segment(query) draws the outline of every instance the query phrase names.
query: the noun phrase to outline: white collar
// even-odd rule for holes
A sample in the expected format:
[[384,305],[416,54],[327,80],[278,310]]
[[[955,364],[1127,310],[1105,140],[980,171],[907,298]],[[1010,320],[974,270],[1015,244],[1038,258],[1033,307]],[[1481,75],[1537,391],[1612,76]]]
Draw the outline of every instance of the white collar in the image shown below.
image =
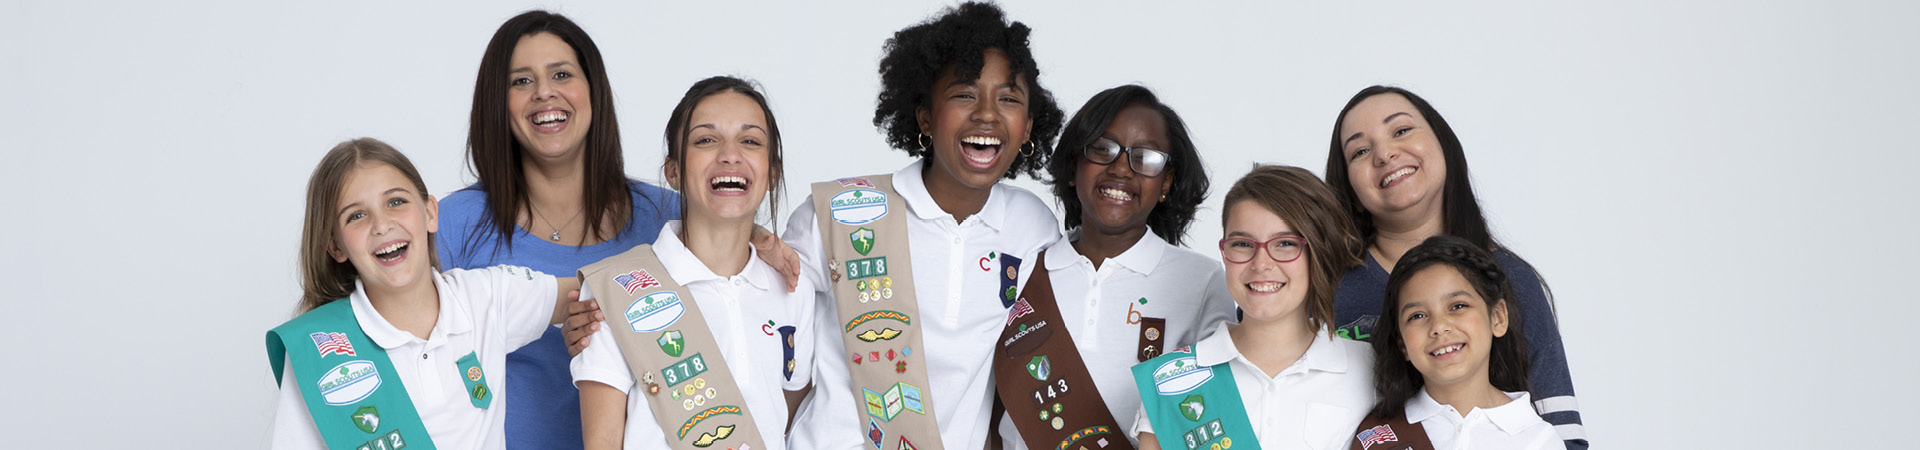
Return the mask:
[[[1137,272],[1144,276],[1150,276],[1165,252],[1171,246],[1152,231],[1151,227],[1147,227],[1145,234],[1124,252],[1108,260],[1107,263],[1117,263],[1121,267]],[[1084,261],[1091,266],[1090,259],[1078,253],[1072,246],[1072,242],[1078,240],[1084,231],[1083,227],[1073,231],[1066,239],[1059,239],[1049,249],[1049,253],[1058,255],[1072,254],[1078,257],[1057,257],[1046,264],[1048,270],[1063,269]]]
[[[931,196],[926,186],[922,171],[927,159],[923,158],[893,173],[892,184],[896,194],[901,196],[908,207],[915,216],[923,220],[931,220],[953,217],[944,211]],[[980,211],[971,217],[996,230],[1000,230],[1006,207],[997,194],[999,186],[997,183],[989,189],[989,197]]]
[[[1506,404],[1487,409],[1476,408],[1467,414],[1470,418],[1476,411],[1483,415],[1501,431],[1509,435],[1517,435],[1536,423],[1543,420],[1532,410],[1529,392],[1503,392],[1512,400]],[[1457,409],[1439,403],[1431,397],[1426,388],[1422,387],[1406,406],[1406,413],[1409,423],[1418,423],[1437,416],[1446,416],[1453,423],[1461,422]]]
[[[1337,347],[1326,327],[1321,327],[1296,365],[1302,365],[1307,371],[1320,371],[1338,373],[1345,373],[1349,365],[1349,356],[1346,351]],[[1195,344],[1194,351],[1197,363],[1207,366],[1212,366],[1238,359],[1250,366],[1255,366],[1236,347],[1229,332],[1229,324],[1224,321],[1216,325],[1214,333]]]
[[655,254],[674,281],[684,286],[689,286],[696,282],[711,281],[725,281],[731,279],[742,279],[759,289],[768,290],[777,275],[770,266],[761,261],[751,245],[747,245],[749,252],[748,262],[739,275],[732,277],[723,277],[714,273],[685,246],[678,236],[683,224],[682,220],[671,220],[664,224],[652,245]]
[[[395,349],[417,339],[413,334],[399,329],[377,313],[367,296],[363,282],[357,279],[355,289],[349,300],[356,320],[365,334],[384,349]],[[461,302],[454,301],[445,280],[440,272],[429,270],[430,280],[435,288],[439,305],[438,317],[427,341],[432,342],[442,341],[448,336],[472,331],[472,324]]]

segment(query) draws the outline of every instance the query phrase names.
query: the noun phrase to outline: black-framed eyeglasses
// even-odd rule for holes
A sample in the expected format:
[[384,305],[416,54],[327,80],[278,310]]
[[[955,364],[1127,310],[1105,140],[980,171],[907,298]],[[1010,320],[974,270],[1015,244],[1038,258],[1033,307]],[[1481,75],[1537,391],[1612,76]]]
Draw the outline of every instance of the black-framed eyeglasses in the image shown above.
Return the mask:
[[1102,137],[1087,145],[1084,151],[1084,157],[1090,162],[1100,165],[1109,165],[1115,162],[1122,153],[1129,155],[1128,162],[1130,169],[1143,176],[1150,177],[1156,177],[1163,173],[1171,158],[1168,153],[1147,147],[1125,147],[1113,141]]
[[1260,249],[1265,248],[1270,258],[1277,262],[1284,263],[1294,261],[1304,254],[1305,242],[1301,236],[1278,236],[1263,242],[1245,238],[1232,238],[1222,239],[1219,244],[1223,258],[1232,263],[1246,263],[1250,261],[1256,256]]

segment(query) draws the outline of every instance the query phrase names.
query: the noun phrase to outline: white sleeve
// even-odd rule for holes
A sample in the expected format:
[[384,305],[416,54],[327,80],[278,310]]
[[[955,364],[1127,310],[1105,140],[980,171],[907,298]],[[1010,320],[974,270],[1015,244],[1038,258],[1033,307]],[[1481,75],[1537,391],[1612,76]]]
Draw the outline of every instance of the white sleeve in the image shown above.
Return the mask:
[[557,278],[525,267],[504,265],[480,269],[488,272],[495,288],[493,300],[499,304],[500,317],[491,320],[500,325],[506,339],[506,348],[517,349],[538,339],[548,330],[557,300]]
[[309,411],[304,402],[298,379],[294,374],[289,360],[285,365],[276,404],[275,413],[271,426],[271,450],[325,450],[325,444]]
[[832,286],[828,278],[829,270],[813,204],[812,196],[808,195],[791,215],[781,238],[796,252],[802,267],[802,278],[806,281],[810,281],[816,293],[830,300],[832,293]]
[[792,337],[794,353],[793,358],[795,366],[792,371],[793,376],[783,382],[782,389],[790,391],[795,391],[805,388],[813,382],[813,371],[816,336],[820,334],[818,321],[814,319],[817,312],[817,299],[808,280],[803,279],[798,289],[784,299],[789,314],[786,323],[794,324],[795,331]]
[[[627,326],[625,321],[607,320],[589,338],[589,345],[571,359],[569,366],[575,384],[584,381],[600,382],[630,395],[632,389],[636,384],[635,379],[611,331],[613,326]],[[581,285],[581,301],[593,299],[591,291],[586,285]],[[602,311],[613,311],[606,305],[602,305]]]
[[1153,430],[1149,420],[1144,405],[1137,410],[1135,421],[1131,431],[1129,433],[1131,438],[1138,440],[1141,433],[1152,433]]

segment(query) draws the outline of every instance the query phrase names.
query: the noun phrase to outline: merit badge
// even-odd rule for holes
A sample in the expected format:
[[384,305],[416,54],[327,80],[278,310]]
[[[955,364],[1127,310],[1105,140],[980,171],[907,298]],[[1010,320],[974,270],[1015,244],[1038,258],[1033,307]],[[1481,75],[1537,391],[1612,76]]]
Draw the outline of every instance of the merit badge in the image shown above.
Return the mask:
[[380,420],[378,411],[375,406],[370,405],[359,408],[350,416],[355,427],[366,433],[374,433],[379,427]]
[[836,222],[847,225],[862,225],[873,222],[885,216],[888,211],[886,194],[871,189],[851,189],[832,196],[829,201],[831,218]]
[[480,367],[476,366],[468,368],[466,372],[467,379],[470,381],[479,381],[482,376],[482,371]]
[[872,444],[875,449],[880,449],[884,440],[884,431],[880,427],[878,422],[870,417],[867,435],[868,441]]
[[1189,356],[1164,362],[1153,371],[1153,381],[1158,395],[1170,395],[1183,394],[1198,388],[1213,377],[1212,370],[1206,366],[1199,365],[1194,357]]
[[643,376],[643,381],[647,387],[648,395],[656,395],[661,391],[661,387],[655,382],[655,376],[653,372],[646,372]]
[[1178,404],[1178,409],[1182,415],[1191,421],[1199,421],[1203,415],[1206,407],[1203,395],[1195,394],[1187,397]]
[[649,332],[660,331],[671,325],[681,317],[685,310],[680,298],[672,291],[661,291],[648,294],[632,303],[625,313],[625,317],[634,331],[639,332]]
[[[693,379],[707,370],[702,354],[697,353],[660,370],[666,379],[668,387],[672,387]],[[690,396],[697,387],[690,384],[686,394]],[[703,380],[698,384],[704,384]]]
[[871,183],[871,181],[864,177],[851,177],[847,178],[842,178],[835,180],[844,187],[854,187],[875,188],[875,185]]
[[1017,357],[1026,355],[1036,350],[1050,338],[1052,329],[1047,321],[1043,319],[1037,319],[1026,323],[1019,324],[1016,332],[1000,344],[1007,350],[1008,357]]
[[843,333],[850,333],[858,326],[869,321],[882,319],[898,321],[907,325],[911,325],[911,317],[904,313],[887,310],[875,310],[860,315],[851,320],[844,326]]
[[1050,378],[1051,370],[1050,363],[1046,355],[1040,355],[1032,358],[1026,366],[1028,373],[1035,379],[1039,381],[1045,381]]
[[1034,310],[1025,298],[1019,298],[1010,308],[1007,321],[1007,325],[1011,325],[1018,318],[1023,317],[1034,312]]
[[652,287],[660,286],[661,284],[645,270],[633,270],[625,274],[616,275],[614,281],[621,286],[630,295],[634,294],[637,290]]
[[660,349],[668,355],[674,357],[679,357],[684,350],[684,343],[683,334],[676,330],[669,330],[662,333],[656,341]]
[[854,280],[888,275],[887,260],[885,256],[866,258],[847,261],[844,265],[846,278]]
[[855,336],[863,341],[870,342],[881,340],[891,340],[901,334],[901,331],[890,328],[884,328],[880,330],[867,330]]
[[[1061,442],[1057,448],[1063,449],[1072,447],[1075,442],[1094,436],[1101,435],[1114,434],[1113,428],[1103,425],[1098,425],[1085,428],[1070,434],[1066,439]],[[1104,437],[1096,439],[1096,448],[1105,448],[1109,445],[1109,441]],[[1082,446],[1077,448],[1084,449],[1087,447]]]
[[325,403],[330,406],[346,406],[365,399],[371,395],[381,384],[380,376],[373,363],[365,360],[353,360],[338,365],[331,369],[317,381],[317,387]]
[[1164,348],[1164,343],[1165,318],[1142,317],[1140,321],[1140,336],[1138,342],[1137,361],[1144,362],[1153,358],[1159,356]]
[[[1219,419],[1215,419],[1186,431],[1183,437],[1185,441],[1200,443],[1193,448],[1232,448],[1231,438],[1224,437],[1224,427]],[[1211,443],[1216,439],[1220,439],[1219,443]]]
[[1001,301],[1003,308],[1010,308],[1016,299],[1017,289],[1017,277],[1021,259],[1008,254],[1000,254],[998,260],[1005,275],[1000,281]]
[[795,337],[796,327],[788,325],[779,327],[780,338],[782,345],[783,363],[783,376],[786,380],[790,380],[797,365],[795,358]]
[[463,376],[463,380],[473,406],[481,408],[488,408],[492,398],[477,357],[477,352],[471,352],[458,360],[456,364]]
[[1397,441],[1397,437],[1388,425],[1383,424],[1357,433],[1356,438],[1364,450],[1373,445]]
[[874,230],[862,227],[850,233],[849,237],[851,242],[852,248],[861,255],[868,255],[872,249],[875,241],[874,236]]
[[350,356],[357,356],[354,349],[346,336],[342,333],[335,333],[315,332],[310,335],[321,357],[323,358],[331,354],[344,354]]
[[730,436],[737,426],[733,425],[723,425],[718,427],[712,432],[704,432],[691,444],[697,447],[705,448],[712,445],[719,440],[725,439]]
[[899,445],[896,450],[917,450],[917,447],[912,444],[906,437],[902,436],[899,441]]
[[[719,415],[742,415],[742,410],[739,406],[723,405],[710,408],[695,414],[676,431],[677,439],[684,440],[691,431],[702,422]],[[714,440],[723,439],[732,433],[732,426],[722,426],[725,430],[716,430]]]

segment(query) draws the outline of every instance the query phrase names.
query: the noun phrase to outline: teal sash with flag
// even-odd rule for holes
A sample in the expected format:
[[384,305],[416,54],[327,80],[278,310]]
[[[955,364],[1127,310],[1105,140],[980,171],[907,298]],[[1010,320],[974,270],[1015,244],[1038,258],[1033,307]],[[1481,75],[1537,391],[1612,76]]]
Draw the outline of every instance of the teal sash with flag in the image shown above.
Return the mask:
[[1142,398],[1143,407],[1161,447],[1168,450],[1225,450],[1256,450],[1260,448],[1230,368],[1226,363],[1213,366],[1201,366],[1191,352],[1181,348],[1131,367]]
[[343,299],[327,303],[269,331],[266,337],[267,350],[276,381],[284,384],[283,368],[290,360],[306,406],[327,447],[333,449],[376,450],[429,450],[435,447],[404,386],[383,349],[368,338],[358,324],[349,301]]

